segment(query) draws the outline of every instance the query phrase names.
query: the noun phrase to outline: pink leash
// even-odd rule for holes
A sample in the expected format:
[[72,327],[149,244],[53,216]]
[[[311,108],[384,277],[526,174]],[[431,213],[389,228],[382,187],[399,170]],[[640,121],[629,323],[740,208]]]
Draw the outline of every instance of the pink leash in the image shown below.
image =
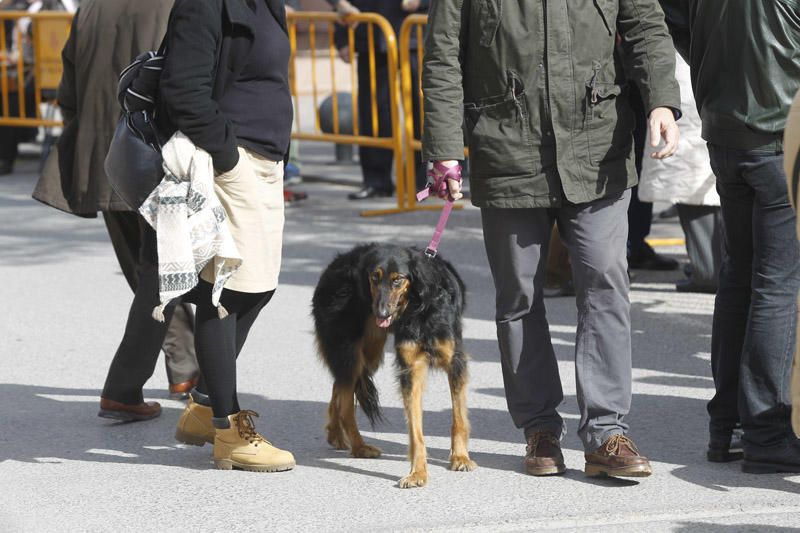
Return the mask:
[[439,162],[435,162],[432,169],[428,170],[427,176],[428,180],[428,184],[425,189],[416,194],[416,198],[418,202],[422,202],[430,196],[435,195],[443,199],[447,199],[431,240],[424,254],[431,258],[436,257],[441,239],[449,217],[452,211],[455,202],[450,194],[447,180],[453,180],[458,182],[462,182],[461,167],[459,164],[449,168]]

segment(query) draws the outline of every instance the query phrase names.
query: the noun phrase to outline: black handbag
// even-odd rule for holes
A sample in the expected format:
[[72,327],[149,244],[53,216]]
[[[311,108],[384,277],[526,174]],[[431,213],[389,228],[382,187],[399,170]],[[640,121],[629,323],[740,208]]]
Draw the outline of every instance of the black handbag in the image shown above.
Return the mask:
[[118,99],[123,109],[123,113],[118,123],[104,163],[104,168],[112,190],[132,209],[137,210],[161,181],[164,175],[162,164],[161,147],[165,141],[154,120],[159,82],[164,60],[164,46],[157,52],[148,52],[140,55],[121,73],[118,88]]

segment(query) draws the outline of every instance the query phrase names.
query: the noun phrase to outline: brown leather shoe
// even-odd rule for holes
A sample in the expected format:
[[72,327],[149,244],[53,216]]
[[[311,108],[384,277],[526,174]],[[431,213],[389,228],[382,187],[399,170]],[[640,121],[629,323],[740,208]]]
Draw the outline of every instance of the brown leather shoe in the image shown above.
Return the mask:
[[126,422],[141,421],[158,417],[161,413],[161,407],[159,403],[155,402],[143,402],[139,404],[126,404],[103,398],[101,398],[100,405],[99,417],[107,418]]
[[555,475],[564,473],[566,469],[558,438],[552,433],[548,431],[540,431],[530,434],[527,438],[527,442],[526,455],[524,461],[525,469],[527,474],[535,476],[540,476]]
[[185,382],[174,384],[169,384],[169,395],[170,399],[179,400],[183,400],[188,399],[190,391],[197,385],[198,379],[197,377]]
[[652,472],[650,464],[646,457],[641,456],[637,448],[631,439],[618,433],[609,438],[595,452],[585,454],[585,473],[589,476],[634,477],[645,477],[650,476]]

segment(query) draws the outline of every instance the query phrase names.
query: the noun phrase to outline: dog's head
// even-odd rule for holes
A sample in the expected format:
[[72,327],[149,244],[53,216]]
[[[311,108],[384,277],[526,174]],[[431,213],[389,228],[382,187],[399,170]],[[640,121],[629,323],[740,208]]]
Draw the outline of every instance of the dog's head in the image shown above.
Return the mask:
[[372,310],[379,328],[388,328],[400,317],[407,307],[412,288],[413,272],[413,261],[410,254],[406,250],[392,247],[382,247],[375,250],[367,270],[372,306]]

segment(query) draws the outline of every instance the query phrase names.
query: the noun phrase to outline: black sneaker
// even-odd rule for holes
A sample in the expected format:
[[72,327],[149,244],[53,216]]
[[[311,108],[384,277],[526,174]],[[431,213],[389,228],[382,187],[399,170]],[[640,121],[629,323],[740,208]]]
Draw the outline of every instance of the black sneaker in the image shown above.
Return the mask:
[[781,448],[766,448],[761,450],[757,449],[752,450],[748,449],[744,456],[744,461],[742,465],[742,471],[746,473],[755,474],[788,473],[800,473],[800,439],[792,436],[787,444]]
[[662,271],[678,270],[680,264],[676,260],[657,253],[649,244],[645,243],[632,249],[628,257],[629,268],[636,269]]
[[707,455],[707,460],[711,462],[723,463],[724,462],[730,462],[742,459],[744,455],[742,443],[742,428],[738,426],[729,433],[724,433],[712,434],[709,440]]

